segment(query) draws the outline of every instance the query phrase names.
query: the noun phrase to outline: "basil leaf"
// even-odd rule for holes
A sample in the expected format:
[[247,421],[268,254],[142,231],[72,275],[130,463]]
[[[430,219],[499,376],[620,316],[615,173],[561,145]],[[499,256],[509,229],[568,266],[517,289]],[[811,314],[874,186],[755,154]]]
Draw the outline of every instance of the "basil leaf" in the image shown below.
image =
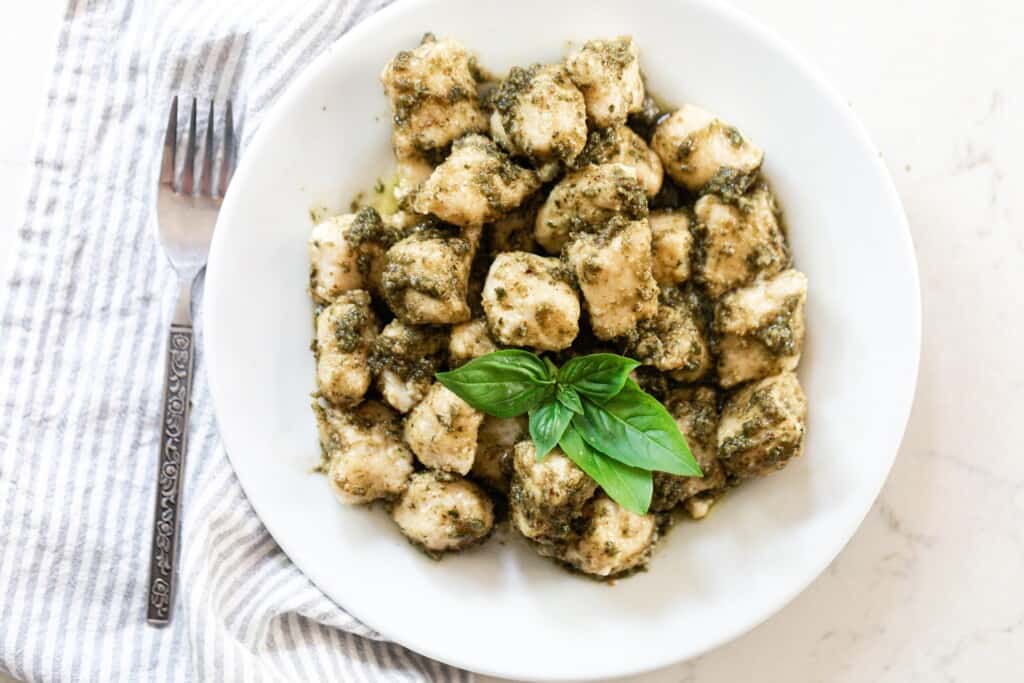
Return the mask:
[[557,401],[574,413],[582,414],[583,410],[581,401],[579,395],[576,390],[569,386],[558,384],[556,391],[556,395]]
[[550,401],[530,411],[529,416],[529,432],[535,445],[537,462],[542,460],[559,441],[572,419],[573,413],[557,401]]
[[638,361],[615,354],[599,353],[585,356],[580,356],[572,359],[561,368],[558,374],[559,383],[571,386],[581,394],[597,401],[608,400],[617,394],[622,388],[630,372],[641,364]]
[[596,449],[625,464],[649,470],[662,471],[685,476],[704,476],[701,471],[675,421],[662,404],[639,388],[635,382],[627,381],[621,391],[609,400],[599,403],[587,398],[583,400],[584,414],[574,416],[573,422],[583,439]]
[[599,484],[610,498],[623,507],[637,514],[647,514],[651,502],[653,491],[653,480],[651,472],[624,464],[593,449],[579,434],[574,426],[570,425],[565,431],[559,443],[561,448],[571,460]]
[[555,379],[548,366],[534,354],[520,350],[509,349],[491,353],[473,360],[453,371],[436,373],[437,380],[476,409],[493,416],[507,418],[523,414],[535,408],[553,396],[555,388]]

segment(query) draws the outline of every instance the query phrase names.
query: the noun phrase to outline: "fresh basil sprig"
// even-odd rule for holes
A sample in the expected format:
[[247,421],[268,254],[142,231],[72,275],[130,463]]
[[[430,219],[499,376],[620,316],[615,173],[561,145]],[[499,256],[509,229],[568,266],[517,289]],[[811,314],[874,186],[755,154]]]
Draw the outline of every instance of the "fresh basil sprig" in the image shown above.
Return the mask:
[[627,380],[621,391],[606,401],[599,403],[587,398],[583,400],[583,414],[573,419],[583,439],[596,449],[628,465],[686,476],[703,476],[701,471],[675,421],[659,401],[643,391],[631,380]]
[[560,384],[570,386],[583,395],[598,401],[609,399],[619,393],[631,372],[641,364],[637,360],[610,353],[598,353],[572,358],[558,372],[557,379]]
[[571,386],[560,383],[556,385],[556,397],[557,401],[573,413],[579,414],[583,414],[583,408],[580,396],[575,388]]
[[520,350],[502,350],[474,359],[453,371],[437,373],[436,377],[441,383],[476,409],[497,417],[508,418],[523,414],[550,400],[554,396],[556,380],[553,365],[550,361],[546,363],[532,353]]
[[563,434],[559,444],[564,453],[587,474],[601,485],[605,492],[614,500],[625,508],[639,514],[647,513],[653,494],[653,479],[650,471],[624,464],[617,460],[604,455],[590,446],[580,435],[578,428],[574,425],[570,425]]
[[572,419],[574,413],[557,400],[548,402],[529,412],[529,431],[535,446],[537,460],[542,460],[559,441]]
[[703,475],[674,419],[660,402],[645,392],[628,376],[640,363],[620,355],[604,353],[573,358],[559,370],[550,359],[523,350],[502,350],[479,357],[455,370],[436,374],[439,381],[477,410],[505,419],[529,412],[529,429],[539,462],[558,444],[568,457],[596,481],[613,500],[630,510],[644,515],[649,508],[653,487],[651,472],[662,471],[685,476]]

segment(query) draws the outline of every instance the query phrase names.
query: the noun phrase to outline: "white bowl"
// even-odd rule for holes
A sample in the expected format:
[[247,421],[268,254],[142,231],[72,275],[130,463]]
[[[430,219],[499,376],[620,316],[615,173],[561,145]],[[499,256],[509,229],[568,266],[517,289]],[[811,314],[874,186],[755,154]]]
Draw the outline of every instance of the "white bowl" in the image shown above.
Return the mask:
[[[912,402],[919,354],[920,318],[917,270],[903,210],[881,159],[845,103],[804,60],[776,36],[728,5],[691,1],[412,0],[390,7],[353,29],[295,81],[264,120],[238,169],[220,215],[208,266],[205,317],[208,369],[220,430],[240,481],[257,512],[288,556],[331,598],[371,627],[418,652],[471,670],[515,678],[570,680],[635,673],[687,659],[736,637],[777,611],[811,582],[846,544],[875,499],[895,456]],[[700,524],[680,524],[658,548],[649,571],[611,586],[575,577],[543,560],[515,538],[434,562],[408,544],[382,510],[341,507],[313,467],[320,459],[309,395],[314,387],[306,245],[310,207],[323,204],[338,211],[390,167],[389,110],[377,76],[392,54],[415,45],[427,30],[464,41],[491,70],[562,57],[568,41],[630,33],[637,40],[651,91],[672,103],[693,102],[718,113],[766,150],[765,171],[784,207],[797,266],[809,276],[808,335],[800,376],[811,404],[805,455],[783,471],[734,491]]]

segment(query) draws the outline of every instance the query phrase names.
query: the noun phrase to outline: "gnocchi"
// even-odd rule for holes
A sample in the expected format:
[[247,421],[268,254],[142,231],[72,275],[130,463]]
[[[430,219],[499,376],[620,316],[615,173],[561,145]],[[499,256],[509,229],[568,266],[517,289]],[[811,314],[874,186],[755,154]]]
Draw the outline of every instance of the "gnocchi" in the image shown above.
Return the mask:
[[[795,373],[803,353],[808,278],[794,267],[781,211],[761,169],[765,152],[735,126],[693,103],[665,111],[646,89],[637,46],[629,36],[599,38],[579,44],[558,62],[517,65],[502,77],[491,77],[458,40],[426,34],[421,43],[394,56],[380,74],[392,115],[393,178],[378,180],[370,206],[356,200],[346,213],[316,219],[308,236],[309,292],[314,307],[315,415],[328,486],[342,504],[384,506],[400,532],[434,559],[484,542],[500,517],[540,555],[600,580],[623,576],[644,568],[673,514],[703,519],[723,495],[748,480],[779,470],[803,453],[808,403]],[[528,416],[486,416],[444,385],[455,368],[472,377],[475,359],[505,349],[527,349],[559,365],[578,355],[604,352],[628,355],[639,363],[630,378],[662,403],[686,439],[702,476],[653,472],[650,504],[621,508],[587,472],[602,475],[573,450],[586,472],[557,445],[538,459]]]

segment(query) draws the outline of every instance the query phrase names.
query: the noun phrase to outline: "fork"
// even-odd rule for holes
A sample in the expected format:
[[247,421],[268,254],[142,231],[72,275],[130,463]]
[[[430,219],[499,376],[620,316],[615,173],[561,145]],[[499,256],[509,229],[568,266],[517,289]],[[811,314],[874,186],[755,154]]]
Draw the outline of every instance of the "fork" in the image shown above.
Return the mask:
[[[168,337],[161,427],[161,440],[147,601],[147,621],[154,625],[165,625],[170,621],[175,589],[175,571],[181,511],[181,491],[187,446],[188,424],[194,364],[194,340],[191,310],[191,289],[198,274],[205,266],[216,218],[234,167],[234,138],[231,103],[227,102],[221,119],[215,118],[214,104],[210,102],[208,123],[201,149],[197,149],[197,100],[192,100],[180,183],[176,178],[178,137],[178,100],[176,96],[172,103],[164,144],[158,198],[158,232],[160,242],[178,278],[179,294]],[[198,175],[195,167],[198,154],[200,165]],[[221,125],[215,136],[215,120]]]

